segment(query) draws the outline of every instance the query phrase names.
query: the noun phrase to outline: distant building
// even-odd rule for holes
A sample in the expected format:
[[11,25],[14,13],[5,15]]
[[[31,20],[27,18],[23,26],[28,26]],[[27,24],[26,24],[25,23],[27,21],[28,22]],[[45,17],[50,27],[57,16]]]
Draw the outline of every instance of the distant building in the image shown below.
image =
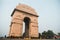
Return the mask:
[[60,39],[60,36],[56,35],[53,37],[56,39]]

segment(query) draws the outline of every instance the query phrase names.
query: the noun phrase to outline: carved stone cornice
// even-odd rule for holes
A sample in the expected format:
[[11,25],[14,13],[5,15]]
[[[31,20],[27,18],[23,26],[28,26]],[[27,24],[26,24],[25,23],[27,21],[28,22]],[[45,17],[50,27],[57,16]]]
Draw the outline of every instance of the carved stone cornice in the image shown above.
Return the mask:
[[36,15],[23,11],[15,8],[11,15],[12,16],[13,16],[15,11],[16,11],[28,14],[34,16],[38,17],[40,16]]

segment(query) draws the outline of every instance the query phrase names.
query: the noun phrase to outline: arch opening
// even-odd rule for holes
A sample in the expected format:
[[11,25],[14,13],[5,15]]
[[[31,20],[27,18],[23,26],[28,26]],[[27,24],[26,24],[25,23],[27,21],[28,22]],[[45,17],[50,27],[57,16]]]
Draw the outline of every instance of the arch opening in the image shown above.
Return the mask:
[[29,30],[30,18],[26,17],[25,17],[23,21],[24,21],[24,25],[23,30],[24,28],[23,32],[24,30],[23,37],[29,37]]

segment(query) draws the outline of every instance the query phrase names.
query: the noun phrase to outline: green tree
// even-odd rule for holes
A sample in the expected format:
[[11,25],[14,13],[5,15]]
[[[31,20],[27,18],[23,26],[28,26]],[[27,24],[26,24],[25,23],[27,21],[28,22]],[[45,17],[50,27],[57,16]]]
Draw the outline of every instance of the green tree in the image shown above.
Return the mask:
[[52,39],[53,38],[55,34],[54,35],[53,31],[49,30],[46,32],[47,31],[42,32],[42,38],[45,39]]
[[60,36],[60,33],[57,34]]
[[47,36],[47,32],[45,31],[43,32],[42,33],[42,37],[44,40]]
[[52,39],[54,36],[54,35],[53,31],[49,30],[47,32],[47,37],[48,39]]

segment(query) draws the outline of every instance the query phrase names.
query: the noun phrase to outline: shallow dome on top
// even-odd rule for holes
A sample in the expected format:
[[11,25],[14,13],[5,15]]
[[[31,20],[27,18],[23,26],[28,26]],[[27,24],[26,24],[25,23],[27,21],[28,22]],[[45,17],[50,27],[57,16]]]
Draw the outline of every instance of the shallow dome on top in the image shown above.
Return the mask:
[[27,5],[23,4],[20,4],[16,6],[16,9],[18,9],[26,12],[31,14],[36,15],[38,16],[34,9],[31,7]]

